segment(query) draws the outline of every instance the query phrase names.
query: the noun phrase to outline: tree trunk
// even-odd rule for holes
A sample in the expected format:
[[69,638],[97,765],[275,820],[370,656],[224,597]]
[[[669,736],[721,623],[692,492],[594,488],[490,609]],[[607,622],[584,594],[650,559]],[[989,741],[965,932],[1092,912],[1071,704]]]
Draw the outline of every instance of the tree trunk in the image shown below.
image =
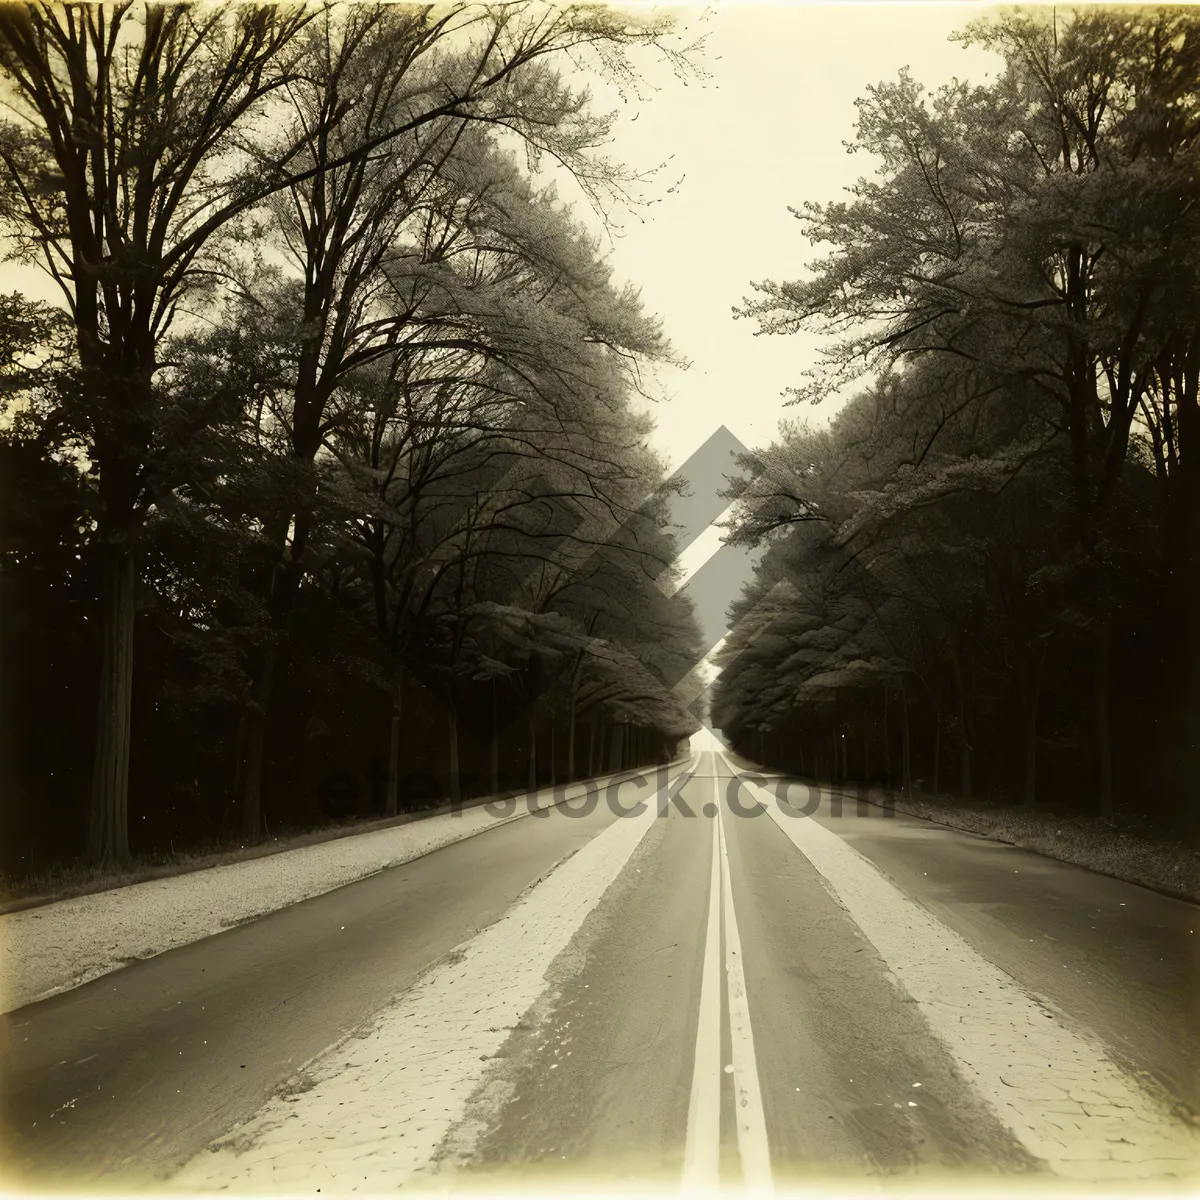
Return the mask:
[[956,639],[953,658],[955,673],[960,759],[960,785],[963,798],[969,801],[972,797],[972,777],[971,748],[966,719],[966,702],[960,651]]
[[1183,641],[1181,652],[1182,681],[1180,738],[1183,747],[1182,764],[1185,793],[1190,800],[1183,818],[1192,837],[1200,836],[1200,804],[1196,799],[1196,784],[1200,777],[1200,603],[1196,602],[1200,594],[1200,348],[1194,338],[1186,352],[1180,356],[1176,372],[1176,412],[1178,439],[1177,497],[1176,501],[1178,534],[1175,603]]
[[457,807],[461,805],[462,801],[459,754],[458,721],[456,708],[452,697],[448,706],[449,755],[449,773],[450,799],[453,806]]
[[102,648],[87,855],[94,864],[123,864],[129,861],[128,804],[132,706],[133,659],[136,607],[137,556],[130,534],[102,543]]
[[1037,731],[1036,733],[1038,698],[1036,694],[1031,700],[1026,700],[1023,705],[1024,772],[1022,802],[1026,807],[1034,807],[1036,802]]
[[575,780],[576,732],[575,694],[571,693],[568,716],[569,722],[567,768],[567,781]]
[[587,771],[589,778],[595,776],[596,772],[596,744],[597,722],[593,720],[589,722],[589,729],[587,759]]
[[935,727],[934,732],[932,789],[935,796],[940,793],[940,736],[941,732],[940,721],[940,711],[935,709]]
[[883,732],[884,764],[886,783],[889,789],[893,783],[893,775],[891,757],[890,723],[889,716],[889,690],[885,685],[883,693]]
[[1101,816],[1111,818],[1114,814],[1114,802],[1112,772],[1112,748],[1109,709],[1109,664],[1111,640],[1111,625],[1105,621],[1097,625],[1094,631],[1096,640],[1095,675],[1095,714],[1097,745],[1099,761],[1100,805]]
[[493,797],[498,796],[500,792],[499,741],[499,732],[496,702],[496,683],[494,677],[492,683],[492,714],[490,744],[490,781],[491,793]]
[[244,836],[254,838],[259,835],[262,825],[262,787],[264,768],[267,714],[280,647],[273,643],[266,648],[258,671],[254,679],[253,691],[249,702],[243,711],[239,731],[239,743],[240,750],[237,779],[237,792],[241,809],[241,829]]
[[537,788],[537,773],[538,769],[537,758],[537,736],[535,716],[531,705],[528,714],[529,740],[530,739],[528,766],[528,787],[530,792],[535,792]]
[[1032,807],[1036,804],[1037,734],[1037,719],[1040,700],[1042,668],[1045,652],[1043,643],[1039,648],[1033,663],[1022,661],[1022,708],[1023,712],[1024,772],[1022,801],[1025,806]]
[[612,725],[610,731],[610,771],[619,772],[624,768],[624,725],[618,722]]
[[901,689],[902,711],[902,773],[903,777],[902,786],[904,791],[909,792],[912,786],[910,729],[907,698],[906,693],[902,685]]
[[553,717],[550,722],[549,735],[550,767],[550,786],[553,787],[558,783],[557,766],[557,737],[556,721]]
[[[251,838],[257,836],[261,828],[263,766],[265,758],[265,736],[277,665],[303,574],[301,562],[312,522],[310,514],[296,513],[286,521],[276,525],[272,544],[278,544],[280,562],[273,571],[269,599],[271,642],[266,648],[256,670],[252,670],[249,702],[243,711],[237,738],[238,759],[235,777],[235,792],[241,807],[243,833]],[[290,546],[288,542],[289,524],[291,531]]]
[[389,736],[388,775],[385,808],[386,815],[394,816],[398,813],[399,801],[400,757],[402,729],[402,671],[397,668],[393,675],[391,693],[391,710]]

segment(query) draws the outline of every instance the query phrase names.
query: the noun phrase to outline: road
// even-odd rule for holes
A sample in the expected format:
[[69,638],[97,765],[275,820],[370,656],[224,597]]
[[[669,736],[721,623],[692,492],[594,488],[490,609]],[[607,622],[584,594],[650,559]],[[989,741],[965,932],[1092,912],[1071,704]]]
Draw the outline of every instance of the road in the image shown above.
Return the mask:
[[18,1184],[48,1187],[337,1191],[607,1186],[786,1189],[808,1182],[1034,1180],[1193,1182],[1200,1100],[1196,907],[1145,889],[916,819],[823,795],[806,814],[801,793],[711,741],[665,778],[622,783],[587,812],[554,810],[499,826],[410,862],[7,1014],[0,1071],[6,1164]]

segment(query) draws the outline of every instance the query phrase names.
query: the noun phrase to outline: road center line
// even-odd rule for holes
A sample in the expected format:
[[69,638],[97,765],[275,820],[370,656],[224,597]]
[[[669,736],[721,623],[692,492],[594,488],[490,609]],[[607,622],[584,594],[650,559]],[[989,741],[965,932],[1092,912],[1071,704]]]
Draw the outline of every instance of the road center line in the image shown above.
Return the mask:
[[722,820],[718,752],[712,750],[713,828],[709,902],[697,1032],[682,1182],[685,1193],[712,1192],[719,1188],[721,1084],[721,933],[723,916],[725,951],[725,981],[730,1027],[737,1142],[745,1190],[760,1194],[773,1191],[768,1142],[750,1020],[740,940],[731,888],[728,851]]
[[721,985],[720,970],[721,861],[718,821],[714,819],[713,826],[709,902],[693,1075],[690,1098],[682,1184],[687,1193],[716,1190],[719,1182]]
[[728,852],[721,814],[719,784],[716,771],[719,755],[714,753],[714,792],[717,803],[717,823],[723,867],[726,958],[726,969],[734,1083],[737,1139],[745,1189],[756,1194],[773,1191],[769,1149],[748,1004],[741,945],[732,894]]

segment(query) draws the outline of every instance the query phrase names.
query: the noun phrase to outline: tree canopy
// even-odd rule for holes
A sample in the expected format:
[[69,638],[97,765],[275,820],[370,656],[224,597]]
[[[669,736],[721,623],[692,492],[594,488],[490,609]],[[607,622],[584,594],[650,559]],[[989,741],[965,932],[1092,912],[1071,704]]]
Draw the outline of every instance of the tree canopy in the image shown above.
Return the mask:
[[[808,770],[885,773],[908,784],[917,760],[925,780],[944,778],[942,732],[957,746],[957,787],[969,795],[983,780],[992,795],[1019,794],[1029,803],[1049,789],[1110,814],[1142,770],[1163,784],[1179,818],[1200,730],[1200,626],[1194,601],[1199,579],[1200,341],[1195,300],[1200,260],[1200,23],[1184,9],[1016,11],[977,19],[958,38],[1001,54],[1005,68],[993,83],[958,81],[928,93],[908,72],[866,90],[852,147],[878,165],[841,203],[809,202],[794,210],[809,243],[830,247],[798,281],[761,283],[738,311],[770,335],[810,329],[826,334],[824,356],[794,393],[796,403],[860,388],[826,430],[793,424],[744,464],[731,536],[771,547],[741,609],[754,615],[727,645],[716,708],[730,730],[774,731],[776,753],[804,754]],[[1018,760],[1002,750],[1014,741],[1026,748]],[[851,731],[855,766],[841,744]]]
[[[0,308],[1,451],[5,457],[5,609],[23,614],[4,628],[12,867],[84,850],[96,861],[121,861],[140,848],[330,817],[318,779],[383,775],[356,807],[391,813],[434,792],[452,797],[661,758],[695,725],[673,694],[672,661],[692,655],[698,632],[686,600],[667,601],[652,582],[674,558],[663,466],[645,447],[650,426],[634,404],[648,369],[673,351],[632,287],[615,283],[599,245],[538,173],[539,162],[555,161],[595,204],[636,203],[649,178],[606,154],[612,124],[576,79],[581,68],[631,88],[645,54],[693,69],[669,19],[587,7],[122,4],[9,6],[0,15],[0,71],[15,100],[0,133],[0,222],[14,254],[43,267],[62,293],[62,310],[7,296]],[[52,730],[78,751],[56,769],[38,750]],[[33,546],[55,547],[51,570]]]

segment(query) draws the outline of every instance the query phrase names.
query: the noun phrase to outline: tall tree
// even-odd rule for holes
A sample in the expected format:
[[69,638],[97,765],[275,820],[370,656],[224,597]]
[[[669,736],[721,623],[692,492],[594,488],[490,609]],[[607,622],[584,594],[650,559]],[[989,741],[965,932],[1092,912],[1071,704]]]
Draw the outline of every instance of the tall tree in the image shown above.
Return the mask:
[[962,37],[1001,54],[1005,69],[994,85],[974,86],[957,81],[929,95],[908,74],[870,89],[859,105],[857,147],[878,157],[879,176],[859,181],[849,204],[807,205],[798,214],[809,240],[835,247],[803,282],[759,284],[760,296],[740,309],[770,333],[816,327],[839,336],[798,397],[820,398],[861,371],[902,360],[943,359],[961,379],[969,401],[997,386],[1019,401],[1033,448],[1046,430],[1062,442],[1070,468],[1072,519],[1063,529],[1058,582],[1076,597],[1076,616],[1092,630],[1097,680],[1107,675],[1109,596],[1119,590],[1108,552],[1144,424],[1171,512],[1168,584],[1184,646],[1184,738],[1200,753],[1200,624],[1194,602],[1195,535],[1182,539],[1196,505],[1182,454],[1170,485],[1172,447],[1194,415],[1194,305],[1200,208],[1196,166],[1200,25],[1184,10],[1013,13],[976,22]]
[[[494,8],[464,4],[388,10],[399,55],[415,69],[389,123],[376,127],[331,159],[314,145],[364,99],[357,91],[321,96],[316,123],[300,124],[282,144],[272,133],[285,96],[304,85],[317,8],[213,7],[184,4],[46,5],[7,6],[0,14],[0,68],[16,99],[16,118],[0,129],[0,160],[6,177],[1,209],[7,232],[59,283],[74,320],[82,372],[81,401],[100,493],[99,541],[104,560],[103,665],[98,707],[90,850],[97,860],[128,856],[127,811],[138,541],[146,510],[172,485],[157,469],[155,450],[163,398],[155,383],[161,344],[187,296],[212,279],[206,257],[214,235],[273,196],[342,166],[374,160],[399,139],[448,117],[495,122],[520,132],[532,122],[510,103],[524,75],[544,82],[543,95],[566,91],[542,60],[568,48],[589,52],[617,73],[628,72],[623,47],[658,42],[668,22],[630,19],[592,7],[546,11],[521,3]],[[357,22],[343,10],[332,10],[326,24]]]

